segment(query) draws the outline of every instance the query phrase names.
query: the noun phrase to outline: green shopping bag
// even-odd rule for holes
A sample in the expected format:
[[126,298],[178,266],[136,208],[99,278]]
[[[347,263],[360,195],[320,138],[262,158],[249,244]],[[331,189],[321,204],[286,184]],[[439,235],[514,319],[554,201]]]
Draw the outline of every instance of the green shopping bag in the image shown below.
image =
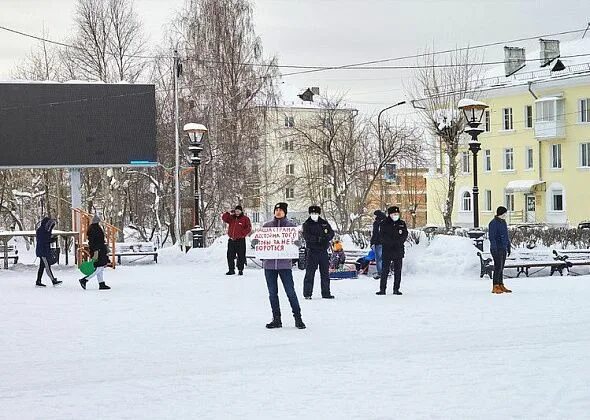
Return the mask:
[[90,275],[95,271],[94,262],[95,261],[89,260],[91,261],[86,261],[82,263],[79,267],[79,270],[86,276]]

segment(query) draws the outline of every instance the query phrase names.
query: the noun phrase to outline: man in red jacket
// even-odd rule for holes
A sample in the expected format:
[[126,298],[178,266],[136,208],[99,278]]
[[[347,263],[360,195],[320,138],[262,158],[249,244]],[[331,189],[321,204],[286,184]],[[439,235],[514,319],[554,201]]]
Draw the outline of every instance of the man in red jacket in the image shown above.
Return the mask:
[[250,233],[252,229],[250,220],[247,216],[243,214],[243,206],[237,205],[233,211],[225,212],[222,216],[222,220],[229,225],[228,228],[228,235],[229,237],[227,255],[228,266],[229,270],[226,275],[235,275],[235,266],[234,262],[237,253],[237,266],[239,275],[243,275],[243,271],[246,260],[246,243],[245,239]]

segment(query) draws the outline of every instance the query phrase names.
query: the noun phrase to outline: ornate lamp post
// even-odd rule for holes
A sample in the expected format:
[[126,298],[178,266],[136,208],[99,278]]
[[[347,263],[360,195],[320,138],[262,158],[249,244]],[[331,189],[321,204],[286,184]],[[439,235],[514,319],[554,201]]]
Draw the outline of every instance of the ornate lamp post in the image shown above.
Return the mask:
[[194,227],[191,229],[193,237],[193,248],[204,248],[204,230],[200,223],[201,219],[199,213],[201,193],[200,195],[199,169],[201,160],[199,155],[203,150],[202,140],[203,136],[208,130],[204,125],[195,123],[189,123],[183,126],[183,130],[189,135],[189,146],[188,148],[192,155],[190,159],[193,166],[194,172]]
[[485,103],[466,98],[459,101],[458,107],[463,113],[467,123],[467,127],[464,131],[472,137],[469,143],[469,148],[473,155],[473,219],[474,230],[470,231],[470,236],[474,239],[478,248],[483,249],[483,242],[480,237],[484,235],[479,228],[479,210],[478,195],[479,197],[478,180],[477,154],[481,148],[481,144],[478,140],[478,136],[485,130],[480,127],[485,111],[489,106]]

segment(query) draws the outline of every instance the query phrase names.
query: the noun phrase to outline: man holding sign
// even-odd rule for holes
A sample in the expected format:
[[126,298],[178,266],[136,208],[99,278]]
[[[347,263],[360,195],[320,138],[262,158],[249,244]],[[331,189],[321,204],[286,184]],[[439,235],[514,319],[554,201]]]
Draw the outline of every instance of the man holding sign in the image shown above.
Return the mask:
[[[295,320],[295,326],[300,329],[306,328],[301,317],[301,310],[295,290],[292,272],[292,261],[294,257],[290,254],[295,251],[295,259],[298,251],[297,246],[293,244],[294,240],[293,235],[296,231],[296,224],[286,218],[287,212],[287,203],[281,202],[274,206],[274,219],[264,224],[263,228],[260,233],[260,239],[256,246],[257,254],[264,259],[263,264],[272,311],[273,320],[265,326],[270,329],[282,327],[281,314],[278,293],[278,276],[281,279],[285,292],[288,297]],[[266,229],[268,228],[288,228],[286,229]],[[266,259],[272,255],[271,259]]]

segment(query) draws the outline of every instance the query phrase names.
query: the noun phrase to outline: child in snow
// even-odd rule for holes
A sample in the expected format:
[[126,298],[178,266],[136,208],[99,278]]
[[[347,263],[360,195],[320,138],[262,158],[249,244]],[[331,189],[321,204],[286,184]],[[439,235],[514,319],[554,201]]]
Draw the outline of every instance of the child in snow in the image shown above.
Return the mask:
[[376,260],[375,259],[375,252],[372,248],[367,255],[358,259],[357,260],[355,264],[357,272],[360,274],[362,272],[363,274],[367,274],[371,262]]
[[332,246],[333,251],[330,260],[330,269],[336,269],[340,268],[344,265],[346,257],[343,248],[342,242],[338,240],[335,240]]

